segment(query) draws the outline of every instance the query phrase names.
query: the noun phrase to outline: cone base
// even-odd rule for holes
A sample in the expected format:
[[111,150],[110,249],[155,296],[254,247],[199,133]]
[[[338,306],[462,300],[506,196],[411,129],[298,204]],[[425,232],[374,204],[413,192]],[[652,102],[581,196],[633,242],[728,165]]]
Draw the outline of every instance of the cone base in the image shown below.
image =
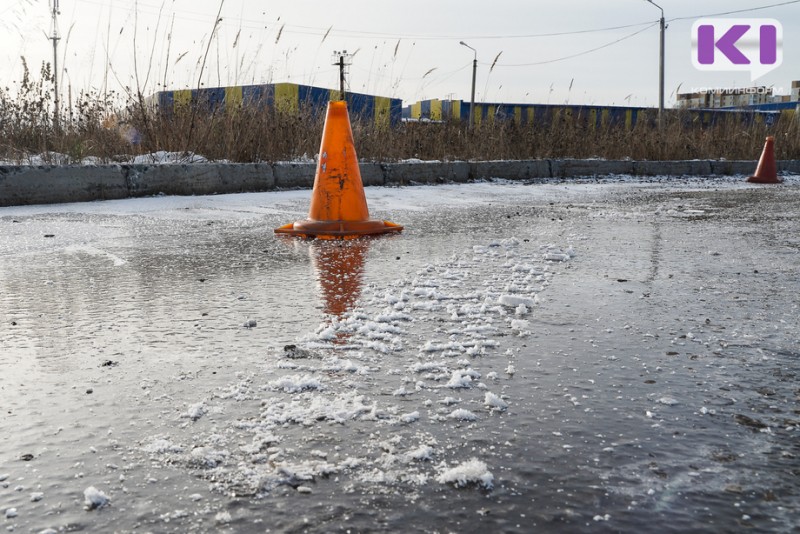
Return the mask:
[[760,177],[755,175],[751,176],[746,181],[750,183],[767,184],[777,184],[782,183],[782,180],[776,177]]
[[275,229],[274,233],[308,238],[331,239],[351,239],[368,235],[376,235],[388,233],[397,233],[403,230],[402,226],[388,221],[376,220],[354,221],[321,221],[306,219],[306,220],[290,223]]

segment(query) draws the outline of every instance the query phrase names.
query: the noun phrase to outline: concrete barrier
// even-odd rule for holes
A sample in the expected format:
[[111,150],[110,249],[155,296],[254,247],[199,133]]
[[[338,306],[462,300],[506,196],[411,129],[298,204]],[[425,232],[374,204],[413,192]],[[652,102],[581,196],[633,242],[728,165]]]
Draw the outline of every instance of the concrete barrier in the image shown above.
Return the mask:
[[[195,193],[199,194],[253,192],[269,190],[275,189],[276,185],[272,166],[268,164],[251,163],[249,164],[216,164],[219,181],[215,191],[210,191],[207,193]],[[206,186],[212,185],[210,181]]]
[[713,174],[711,161],[705,160],[680,160],[676,161],[639,161],[633,162],[633,174],[645,176],[681,176],[685,175],[702,176],[707,176]]
[[385,175],[381,164],[365,162],[359,164],[360,171],[362,182],[364,186],[381,186],[385,185]]
[[455,182],[464,183],[468,181],[470,176],[470,166],[468,162],[419,161],[421,162],[404,162],[383,164],[385,185],[406,185],[418,183],[440,183]]
[[277,162],[272,165],[275,187],[279,189],[301,189],[312,188],[316,171],[316,163]]
[[513,180],[525,180],[551,177],[551,163],[547,160],[527,160],[505,161],[502,160],[498,161],[475,161],[469,162],[469,177],[473,180],[478,180],[495,178]]
[[[73,166],[0,166],[0,206],[105,200],[166,194],[175,195],[198,195],[301,188],[310,189],[313,185],[316,163],[279,162],[272,164],[176,164]],[[676,176],[689,175],[751,175],[755,170],[757,161],[698,160],[670,161],[586,160],[565,159],[511,161],[362,163],[360,167],[363,183],[368,186],[445,183],[494,178],[521,180],[624,174]],[[778,172],[800,173],[800,160],[777,161]]]
[[205,164],[122,165],[122,169],[128,189],[129,196],[134,197],[151,196],[157,194],[182,195],[204,195],[268,190],[276,187],[272,167],[266,164]]
[[800,160],[782,160],[777,162],[777,166],[778,172],[786,172],[796,174],[800,173]]
[[711,160],[712,175],[750,175],[754,173],[757,165],[757,161],[747,161]]
[[634,170],[634,162],[629,160],[575,159],[555,159],[551,161],[551,169],[552,177],[568,178],[573,177],[604,176],[618,174],[633,174]]
[[108,165],[105,166],[0,166],[0,206],[73,202],[120,199],[128,197],[129,193],[125,178],[120,165]]

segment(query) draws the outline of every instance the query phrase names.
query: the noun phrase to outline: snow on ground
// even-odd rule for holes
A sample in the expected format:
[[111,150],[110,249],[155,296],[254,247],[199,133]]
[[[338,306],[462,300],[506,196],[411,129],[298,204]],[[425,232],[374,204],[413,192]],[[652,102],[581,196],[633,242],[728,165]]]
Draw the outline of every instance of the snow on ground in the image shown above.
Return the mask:
[[[473,245],[444,261],[432,263],[399,279],[364,287],[358,307],[338,316],[330,316],[314,330],[267,360],[277,361],[208,400],[190,400],[185,417],[194,421],[191,435],[155,435],[141,441],[141,450],[153,461],[187,466],[209,479],[220,492],[268,493],[282,484],[310,491],[315,481],[334,476],[346,487],[356,483],[400,484],[413,487],[433,483],[492,488],[495,479],[484,459],[464,457],[456,445],[443,438],[465,426],[490,437],[494,425],[504,417],[513,417],[514,401],[503,393],[503,383],[513,379],[514,352],[503,340],[527,335],[520,326],[519,315],[535,314],[542,295],[562,264],[577,255],[570,244],[559,246],[511,237]],[[201,416],[207,408],[224,413],[247,413],[230,404],[259,404],[258,413],[231,420],[226,427],[203,428]],[[333,425],[337,434],[361,435],[356,446],[343,444],[323,451],[304,445],[310,435],[323,442]],[[348,247],[352,244],[325,243],[321,246]]]

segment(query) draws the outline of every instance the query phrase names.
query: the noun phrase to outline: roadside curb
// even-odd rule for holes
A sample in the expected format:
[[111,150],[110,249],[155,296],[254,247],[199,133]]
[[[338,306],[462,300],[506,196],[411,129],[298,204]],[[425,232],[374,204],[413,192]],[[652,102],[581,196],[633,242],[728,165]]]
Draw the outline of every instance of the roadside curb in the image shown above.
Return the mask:
[[[159,195],[198,195],[269,191],[287,189],[307,189],[313,187],[316,163],[277,162],[273,163],[223,164],[219,163],[134,165],[118,164],[91,166],[0,166],[0,206],[95,201]],[[447,162],[431,161],[384,163],[360,163],[362,178],[365,186],[399,186],[421,184],[458,183],[495,178],[513,180],[559,179],[627,174],[638,176],[687,176],[748,175],[755,169],[757,161],[698,160],[658,161],[555,159],[544,160]],[[800,173],[800,160],[777,161],[778,172]]]

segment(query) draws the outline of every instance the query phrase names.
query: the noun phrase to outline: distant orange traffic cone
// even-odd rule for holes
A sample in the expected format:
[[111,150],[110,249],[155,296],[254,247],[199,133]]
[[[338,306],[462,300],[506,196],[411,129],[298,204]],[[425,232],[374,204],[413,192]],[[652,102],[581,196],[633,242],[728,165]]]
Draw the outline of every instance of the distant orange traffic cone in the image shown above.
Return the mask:
[[349,239],[365,235],[371,235],[402,231],[403,227],[392,222],[370,219],[351,129],[346,102],[342,101],[329,102],[325,122],[309,212],[307,219],[282,226],[274,230],[276,234],[285,234],[304,237],[315,237],[325,239]]
[[749,177],[747,181],[752,183],[769,184],[775,184],[783,182],[777,176],[777,171],[774,147],[774,136],[768,136],[754,175]]

